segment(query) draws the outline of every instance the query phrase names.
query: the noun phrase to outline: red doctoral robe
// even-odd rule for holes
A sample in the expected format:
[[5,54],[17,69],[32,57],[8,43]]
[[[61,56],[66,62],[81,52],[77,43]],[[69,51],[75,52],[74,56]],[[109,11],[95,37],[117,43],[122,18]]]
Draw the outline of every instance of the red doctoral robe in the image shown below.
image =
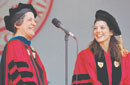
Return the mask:
[[45,70],[43,65],[36,51],[31,47],[30,46],[29,41],[24,38],[25,37],[17,36],[19,37],[15,37],[8,42],[4,49],[2,56],[1,66],[2,70],[0,72],[1,73],[0,76],[0,85],[48,85],[48,83]]
[[[76,62],[73,75],[72,80],[72,85],[114,85],[116,84],[112,84],[112,81],[114,81],[119,78],[118,84],[117,85],[130,85],[130,72],[129,74],[130,70],[130,54],[129,52],[127,56],[123,56],[121,60],[121,62],[120,71],[119,69],[115,71],[116,73],[114,73],[113,75],[115,76],[113,77],[112,78],[112,71],[113,73],[112,69],[113,68],[112,65],[112,61],[110,55],[110,53],[108,53],[108,54],[104,52],[105,59],[106,63],[106,69],[108,71],[104,71],[107,73],[108,77],[107,76],[108,82],[109,83],[104,82],[107,84],[101,84],[103,83],[98,80],[97,70],[97,66],[98,64],[101,68],[100,68],[101,70],[104,65],[105,67],[105,64],[100,63],[100,62],[96,64],[94,55],[92,51],[88,48],[86,49],[81,51],[78,56]],[[105,76],[102,72],[100,76],[103,75],[104,80],[105,78]],[[115,62],[114,64],[118,67],[119,64]],[[119,74],[119,75],[117,75],[116,72],[117,73],[119,73]],[[121,75],[122,76],[118,76],[120,75],[120,73]],[[116,67],[115,68],[116,70]],[[116,74],[116,75],[115,75],[114,74]]]

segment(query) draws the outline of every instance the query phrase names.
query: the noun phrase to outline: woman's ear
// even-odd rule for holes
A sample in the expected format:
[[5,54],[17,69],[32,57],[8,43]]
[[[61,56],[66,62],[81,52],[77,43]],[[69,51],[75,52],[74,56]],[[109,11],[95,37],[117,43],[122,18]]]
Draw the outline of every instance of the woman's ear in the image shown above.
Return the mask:
[[114,33],[111,29],[110,31],[110,34],[111,36],[115,34]]
[[21,26],[19,26],[15,24],[14,25],[14,26],[17,30],[19,27]]

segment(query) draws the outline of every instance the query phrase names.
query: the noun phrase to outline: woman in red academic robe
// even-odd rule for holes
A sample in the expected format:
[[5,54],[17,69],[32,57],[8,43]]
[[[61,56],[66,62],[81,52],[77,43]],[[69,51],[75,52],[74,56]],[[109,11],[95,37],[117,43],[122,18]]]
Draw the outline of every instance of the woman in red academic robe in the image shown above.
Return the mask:
[[30,39],[35,35],[35,30],[34,32],[36,25],[35,19],[37,15],[37,14],[35,10],[31,4],[26,4],[20,3],[17,8],[11,8],[9,11],[10,15],[9,16],[5,16],[5,18],[4,18],[7,30],[8,30],[14,33],[14,37],[13,38],[9,40],[4,49],[2,56],[0,74],[0,85],[48,85],[48,83],[45,70],[43,65],[36,51],[31,47],[31,43]]
[[94,39],[91,43],[87,49],[83,50],[79,53],[77,58],[73,75],[72,80],[72,85],[130,85],[130,53],[129,53],[121,47],[121,42],[116,39],[115,36],[120,35],[121,35],[121,33],[118,25],[115,19],[112,15],[107,12],[103,10],[98,10],[96,13],[95,17],[96,17],[94,24],[94,29],[93,31]]

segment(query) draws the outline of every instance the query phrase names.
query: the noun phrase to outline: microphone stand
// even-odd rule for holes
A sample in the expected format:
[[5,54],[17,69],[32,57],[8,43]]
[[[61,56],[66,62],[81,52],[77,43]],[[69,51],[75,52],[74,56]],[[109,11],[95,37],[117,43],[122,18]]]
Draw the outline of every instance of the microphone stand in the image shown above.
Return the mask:
[[65,85],[68,85],[68,44],[69,36],[66,32],[65,39]]

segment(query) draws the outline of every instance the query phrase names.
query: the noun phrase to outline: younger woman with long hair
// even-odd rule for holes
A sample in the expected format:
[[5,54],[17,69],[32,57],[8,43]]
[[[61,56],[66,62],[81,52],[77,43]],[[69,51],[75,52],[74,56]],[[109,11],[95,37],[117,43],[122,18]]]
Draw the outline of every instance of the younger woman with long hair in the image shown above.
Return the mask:
[[72,82],[73,85],[130,85],[130,73],[129,75],[130,67],[130,53],[129,53],[125,50],[124,49],[122,45],[122,42],[114,37],[117,36],[121,36],[121,32],[119,28],[118,24],[113,16],[107,12],[103,10],[98,10],[96,13],[95,18],[97,19],[95,19],[93,32],[94,40],[92,41],[87,49],[81,51],[78,55],[77,60],[75,66]]

